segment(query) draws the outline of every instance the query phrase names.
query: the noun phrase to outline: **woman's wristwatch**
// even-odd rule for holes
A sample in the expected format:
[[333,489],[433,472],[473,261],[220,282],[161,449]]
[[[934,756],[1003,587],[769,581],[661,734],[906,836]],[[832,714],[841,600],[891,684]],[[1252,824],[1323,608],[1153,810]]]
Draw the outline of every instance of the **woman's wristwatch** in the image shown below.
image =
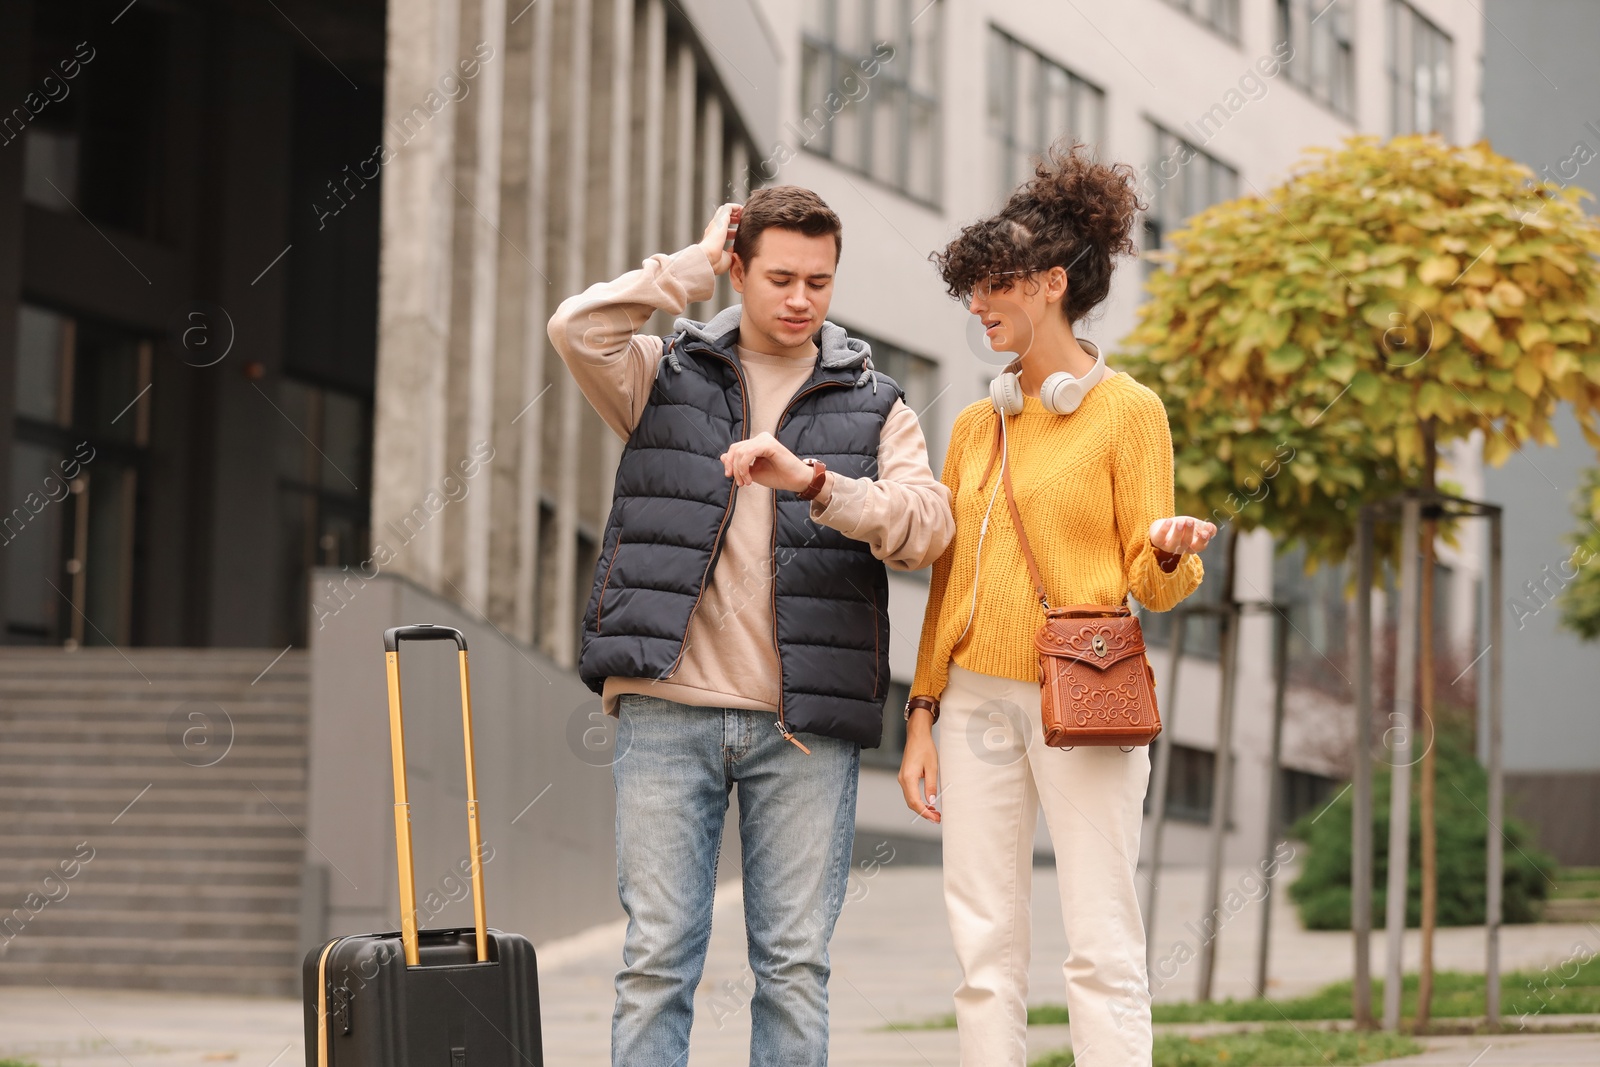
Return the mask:
[[1152,542],[1152,548],[1159,568],[1165,573],[1174,573],[1183,556],[1182,552],[1174,553],[1158,548]]
[[908,723],[912,712],[924,708],[930,711],[932,715],[932,722],[937,723],[940,711],[938,699],[925,696],[914,696],[909,699],[905,707],[905,719]]

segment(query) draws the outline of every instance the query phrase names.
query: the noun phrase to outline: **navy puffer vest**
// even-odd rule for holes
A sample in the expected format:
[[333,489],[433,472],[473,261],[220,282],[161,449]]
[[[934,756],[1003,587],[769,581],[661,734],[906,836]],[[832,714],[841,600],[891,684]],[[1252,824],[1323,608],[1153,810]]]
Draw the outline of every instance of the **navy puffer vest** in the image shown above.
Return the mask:
[[[718,459],[730,443],[747,437],[744,374],[736,352],[740,309],[735,305],[704,325],[680,318],[666,346],[651,396],[623,451],[585,620],[578,672],[589,688],[600,693],[607,676],[670,678],[682,658],[689,620],[715,567],[736,494]],[[881,739],[883,706],[890,680],[887,570],[866,544],[810,520],[810,505],[788,491],[775,491],[773,610],[780,667],[779,729],[823,734],[875,748]],[[823,324],[816,369],[785,406],[774,436],[798,456],[818,458],[841,476],[875,477],[882,425],[902,390],[871,367],[869,348],[829,322]]]

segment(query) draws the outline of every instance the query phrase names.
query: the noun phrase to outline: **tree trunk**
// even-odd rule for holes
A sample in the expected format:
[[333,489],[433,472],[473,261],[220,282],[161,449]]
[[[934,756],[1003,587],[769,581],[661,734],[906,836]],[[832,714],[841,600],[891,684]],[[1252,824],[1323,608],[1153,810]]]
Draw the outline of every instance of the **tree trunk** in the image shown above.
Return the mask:
[[[1424,501],[1421,554],[1418,673],[1419,679],[1418,724],[1423,750],[1420,772],[1419,800],[1421,887],[1419,990],[1415,1024],[1417,1032],[1424,1032],[1430,1026],[1434,971],[1434,935],[1436,923],[1437,901],[1434,686],[1435,682],[1434,630],[1435,544],[1437,528],[1432,501]],[[1425,494],[1435,492],[1437,459],[1434,422],[1431,417],[1423,422],[1424,449],[1422,483]]]

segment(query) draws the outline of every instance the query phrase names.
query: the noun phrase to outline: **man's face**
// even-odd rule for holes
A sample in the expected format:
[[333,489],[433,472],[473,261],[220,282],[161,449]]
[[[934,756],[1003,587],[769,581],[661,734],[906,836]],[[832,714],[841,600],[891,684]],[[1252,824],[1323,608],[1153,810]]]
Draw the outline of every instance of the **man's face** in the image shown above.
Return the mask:
[[832,235],[808,236],[796,230],[773,227],[762,232],[756,242],[755,253],[748,264],[735,255],[730,272],[731,285],[743,298],[741,342],[748,347],[777,354],[802,346],[816,334],[827,315],[833,289],[837,253],[835,239]]

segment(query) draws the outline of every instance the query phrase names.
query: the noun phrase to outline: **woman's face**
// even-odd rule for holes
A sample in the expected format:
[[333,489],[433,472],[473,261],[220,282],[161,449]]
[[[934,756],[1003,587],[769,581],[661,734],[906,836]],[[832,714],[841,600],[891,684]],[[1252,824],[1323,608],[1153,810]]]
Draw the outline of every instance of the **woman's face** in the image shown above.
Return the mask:
[[1022,357],[1029,350],[1047,316],[1061,314],[1060,302],[1065,294],[1066,273],[1058,267],[1045,272],[1014,272],[992,275],[977,284],[969,300],[969,310],[982,322],[989,347],[998,352],[1010,352]]

